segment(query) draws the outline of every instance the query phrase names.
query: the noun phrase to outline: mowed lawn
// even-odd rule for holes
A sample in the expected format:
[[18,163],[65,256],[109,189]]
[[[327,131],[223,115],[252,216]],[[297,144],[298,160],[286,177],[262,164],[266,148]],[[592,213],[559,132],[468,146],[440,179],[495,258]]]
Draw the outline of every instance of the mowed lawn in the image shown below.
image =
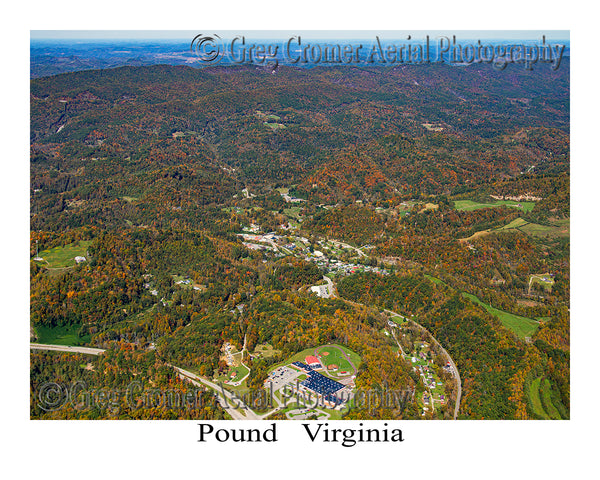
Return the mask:
[[[326,346],[319,349],[319,353],[321,362],[326,369],[330,365],[337,365],[338,369],[338,372],[345,371],[351,373],[355,372],[351,365],[338,348],[331,346]],[[354,354],[355,358],[348,354],[348,356],[357,368],[361,358]]]
[[78,241],[62,247],[55,247],[51,249],[40,251],[38,256],[44,259],[44,261],[38,263],[45,264],[51,268],[63,268],[73,266],[76,264],[74,258],[77,256],[87,256],[87,250],[92,241]]
[[485,308],[490,314],[498,318],[504,326],[515,333],[520,338],[530,337],[534,334],[538,327],[538,323],[531,319],[500,310],[479,300],[479,298],[474,295],[462,292],[462,295]]
[[541,285],[546,291],[551,291],[553,286],[555,282],[551,275],[546,273],[547,274],[533,275],[530,276],[530,285],[537,283]]
[[529,212],[534,208],[535,202],[528,201],[518,202],[510,200],[498,200],[494,202],[486,203],[482,203],[471,200],[455,200],[454,205],[455,209],[461,211],[470,211],[483,208],[490,208],[503,206],[507,206]]

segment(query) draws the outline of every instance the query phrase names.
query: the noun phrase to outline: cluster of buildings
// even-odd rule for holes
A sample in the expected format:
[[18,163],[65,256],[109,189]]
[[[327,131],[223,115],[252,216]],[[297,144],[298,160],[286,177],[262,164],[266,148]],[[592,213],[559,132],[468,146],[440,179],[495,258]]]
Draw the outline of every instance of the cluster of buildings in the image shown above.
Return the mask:
[[[258,233],[260,226],[253,224],[249,227],[244,227],[244,232],[237,235],[243,238],[242,244],[248,248],[254,250],[271,251],[280,256],[282,256],[291,252],[295,255],[303,257],[305,260],[314,263],[321,269],[339,275],[347,275],[358,272],[372,272],[386,275],[390,273],[384,268],[379,267],[352,263],[346,263],[340,260],[330,258],[321,250],[308,251],[309,240],[304,237],[293,237],[291,242],[287,236],[278,235],[274,232],[270,232],[262,234]],[[300,245],[304,243],[304,248]]]
[[312,255],[306,255],[305,260],[310,261],[317,264],[318,267],[324,269],[329,272],[336,274],[348,275],[353,273],[365,271],[366,272],[373,272],[385,275],[389,273],[386,269],[374,266],[350,263],[346,263],[339,260],[330,259],[322,254],[320,256]]
[[291,196],[291,195],[284,193],[280,193],[282,198],[288,203],[295,203],[306,202],[306,200]]
[[423,382],[428,388],[432,389],[436,388],[436,385],[442,386],[442,382],[436,382],[430,369],[428,366],[419,366],[418,369],[423,380]]
[[307,378],[300,383],[300,389],[304,389],[313,393],[322,398],[324,405],[333,408],[337,407],[346,402],[349,398],[349,392],[345,395],[341,393],[346,387],[345,385],[321,374],[316,371],[323,369],[322,365],[316,357],[309,356],[304,360],[308,363],[297,362],[293,362],[292,365],[306,374]]
[[450,363],[451,362],[447,362],[445,366],[444,364],[443,370],[447,372],[453,375],[454,375],[454,371]]

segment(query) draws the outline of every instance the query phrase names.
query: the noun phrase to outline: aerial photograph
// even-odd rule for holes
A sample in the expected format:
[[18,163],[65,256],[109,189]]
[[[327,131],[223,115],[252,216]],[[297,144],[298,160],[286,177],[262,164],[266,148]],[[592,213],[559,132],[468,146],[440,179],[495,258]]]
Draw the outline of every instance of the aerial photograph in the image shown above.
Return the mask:
[[570,34],[569,30],[427,31],[272,30],[220,31],[31,30],[29,49],[29,315],[29,418],[33,420],[225,420],[304,421],[308,432],[320,422],[382,420],[567,420],[571,418],[570,344],[570,95]]

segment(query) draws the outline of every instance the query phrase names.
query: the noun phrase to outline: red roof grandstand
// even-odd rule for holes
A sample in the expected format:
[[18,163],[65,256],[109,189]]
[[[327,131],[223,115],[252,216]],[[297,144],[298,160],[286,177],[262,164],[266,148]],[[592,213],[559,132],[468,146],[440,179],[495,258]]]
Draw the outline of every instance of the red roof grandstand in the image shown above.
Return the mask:
[[309,356],[305,357],[305,363],[310,366],[310,365],[315,364],[319,364],[320,366],[320,361],[314,356]]

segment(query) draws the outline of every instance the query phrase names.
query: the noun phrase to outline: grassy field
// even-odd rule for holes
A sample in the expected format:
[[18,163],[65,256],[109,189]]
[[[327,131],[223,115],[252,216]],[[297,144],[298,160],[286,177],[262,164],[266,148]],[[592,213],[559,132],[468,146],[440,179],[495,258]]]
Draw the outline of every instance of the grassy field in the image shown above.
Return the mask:
[[336,373],[344,371],[350,373],[355,373],[350,363],[343,355],[339,349],[332,346],[326,346],[328,347],[323,347],[318,350],[320,357],[321,362],[326,369],[330,365],[337,365],[338,368]]
[[[242,365],[230,367],[228,371],[223,375],[216,377],[215,380],[219,382],[224,382],[226,381],[235,382],[239,381],[247,375],[249,371],[245,366]],[[235,372],[235,376],[233,378],[232,376]]]
[[[285,360],[274,365],[269,368],[269,372],[270,372],[281,366],[287,365],[293,362],[298,361],[304,363],[306,356],[314,355],[315,350],[321,347],[312,347],[303,350],[297,353]],[[338,344],[335,344],[336,346],[341,348],[350,358],[356,367],[358,368],[362,361],[360,356],[348,348]]]
[[537,275],[530,275],[530,285],[537,283],[541,285],[546,291],[550,292],[555,282],[553,278],[548,274],[541,274]]
[[542,404],[551,419],[562,419],[557,409],[554,405],[551,398],[551,387],[549,379],[544,378],[540,385],[540,389]]
[[528,222],[523,219],[519,217],[508,224],[504,226],[497,229],[495,230],[498,231],[516,229],[522,226],[527,224]]
[[334,345],[342,349],[358,369],[362,361],[361,357],[356,353],[343,345],[335,344]]
[[521,218],[517,218],[510,223],[493,231],[499,231],[518,230],[524,233],[532,236],[545,237],[547,236],[552,238],[565,237],[569,236],[569,219],[565,219],[554,222],[552,225],[541,225],[527,222],[527,221]]
[[426,274],[424,276],[431,281],[436,284],[446,285],[445,284],[442,280],[441,280],[437,278],[427,274]]
[[527,222],[527,221],[519,217],[508,224],[498,228],[480,231],[467,238],[460,239],[460,241],[470,241],[475,239],[495,232],[517,230],[531,236],[556,238],[569,236],[569,220],[567,219],[557,221],[551,225],[541,225]]
[[72,325],[52,327],[40,326],[35,327],[35,332],[37,336],[37,343],[47,344],[64,345],[76,346],[83,345],[89,342],[91,339],[90,335],[86,335],[82,337],[78,337],[78,332],[82,325],[76,324],[77,325]]
[[440,207],[438,206],[440,205],[431,203],[426,203],[424,207],[420,210],[420,213],[422,213],[429,210],[436,210]]
[[280,354],[282,352],[279,350],[274,349],[271,345],[267,344],[262,344],[264,345],[257,345],[253,353],[258,354],[265,358],[269,358]]
[[562,418],[558,410],[551,400],[551,386],[550,381],[546,378],[539,377],[532,381],[528,394],[531,401],[534,413],[539,417],[543,419],[554,419],[558,420]]
[[391,320],[396,323],[396,324],[401,325],[406,322],[403,317],[401,317],[397,315],[390,315],[390,320]]
[[296,218],[294,219],[300,220],[300,212],[302,211],[302,207],[292,207],[288,208],[284,208],[283,212],[287,217]]
[[519,230],[527,234],[532,236],[545,237],[547,236],[551,238],[564,237],[569,236],[569,225],[551,225],[551,226],[529,223],[520,227],[519,226]]
[[531,382],[529,393],[529,397],[530,397],[534,413],[541,418],[546,419],[550,419],[546,413],[543,408],[541,401],[540,394],[540,384],[543,377],[539,377]]
[[78,241],[62,247],[55,247],[51,249],[40,251],[38,256],[44,259],[38,263],[47,265],[50,268],[61,268],[74,266],[76,264],[74,258],[77,256],[86,256],[88,247],[93,241]]
[[483,208],[490,208],[504,206],[512,207],[528,212],[534,208],[536,202],[526,202],[528,201],[519,202],[508,200],[500,200],[488,203],[482,203],[470,200],[455,200],[454,205],[455,209],[461,211],[470,211]]
[[531,319],[512,314],[495,308],[481,301],[474,295],[463,292],[461,295],[482,306],[492,315],[498,318],[504,326],[515,333],[519,338],[531,337],[538,327],[538,323]]
[[[512,331],[521,338],[530,337],[536,331],[539,326],[537,322],[529,318],[520,316],[503,311],[483,302],[477,297],[474,295],[462,292],[463,296],[482,306],[492,315],[498,318],[504,326]],[[429,275],[424,276],[434,283],[439,284],[445,284],[442,281]]]
[[273,130],[282,129],[286,129],[287,127],[283,124],[279,123],[275,123],[263,122],[265,126],[266,126],[272,129]]

